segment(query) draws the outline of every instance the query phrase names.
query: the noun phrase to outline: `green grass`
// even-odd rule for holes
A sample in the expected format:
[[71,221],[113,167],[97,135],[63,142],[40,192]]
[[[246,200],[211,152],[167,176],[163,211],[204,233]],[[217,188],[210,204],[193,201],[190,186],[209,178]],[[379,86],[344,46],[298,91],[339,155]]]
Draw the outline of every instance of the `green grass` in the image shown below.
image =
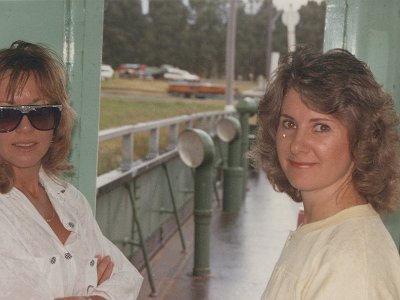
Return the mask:
[[[190,99],[171,97],[166,93],[168,83],[165,81],[150,81],[117,79],[102,81],[102,91],[106,96],[101,96],[100,111],[100,130],[127,125],[133,125],[137,123],[169,118],[182,115],[208,111],[224,110],[225,100],[209,99]],[[100,143],[99,147],[98,174],[99,175],[116,168],[121,164],[120,138]],[[148,149],[148,133],[135,134],[134,141],[134,159],[140,159],[146,156]],[[167,141],[168,135],[167,128],[163,128],[160,133],[160,150],[164,149],[167,145]],[[254,83],[248,82],[238,82],[234,87],[241,91],[254,87]],[[108,96],[113,93],[131,96],[129,97]],[[224,84],[224,81],[213,81],[217,84]]]
[[160,100],[144,99],[139,98],[130,99],[126,99],[115,97],[102,97],[100,109],[100,130],[109,128],[161,119],[164,119],[187,114],[192,114],[198,112],[220,110],[224,109],[224,101],[218,100],[205,100],[183,99],[162,99]]
[[144,94],[161,95],[165,95],[168,87],[168,82],[159,80],[150,80],[152,81],[133,79],[112,79],[110,80],[102,81],[101,86],[102,84],[102,91],[106,92],[127,93]]
[[[125,94],[134,93],[137,95],[143,94],[142,95],[150,94],[153,95],[165,95],[168,88],[168,81],[160,80],[150,80],[128,79],[112,79],[110,80],[106,80],[101,82],[102,91],[107,92],[112,92]],[[236,81],[234,84],[234,89],[240,92],[243,92],[256,86],[256,83],[249,81]],[[219,79],[202,80],[208,82],[218,85],[225,86],[225,80]]]

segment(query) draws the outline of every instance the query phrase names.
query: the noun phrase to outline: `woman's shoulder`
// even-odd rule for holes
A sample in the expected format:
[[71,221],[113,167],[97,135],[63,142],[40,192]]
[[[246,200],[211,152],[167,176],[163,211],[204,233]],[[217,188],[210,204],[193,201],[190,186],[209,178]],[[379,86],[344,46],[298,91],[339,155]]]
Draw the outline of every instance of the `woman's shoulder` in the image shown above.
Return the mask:
[[321,231],[318,239],[321,259],[337,261],[341,259],[348,262],[356,263],[356,261],[368,268],[378,268],[386,263],[397,265],[400,269],[400,259],[397,248],[390,234],[383,223],[379,215],[375,214],[359,216],[346,219]]
[[358,252],[366,254],[372,249],[373,253],[384,255],[397,253],[397,249],[391,236],[379,216],[370,205],[362,205],[339,213],[329,218],[319,222],[307,224],[298,230],[298,238],[304,243],[316,245],[319,253],[326,259],[330,257],[334,258],[341,254],[347,256],[349,253]]

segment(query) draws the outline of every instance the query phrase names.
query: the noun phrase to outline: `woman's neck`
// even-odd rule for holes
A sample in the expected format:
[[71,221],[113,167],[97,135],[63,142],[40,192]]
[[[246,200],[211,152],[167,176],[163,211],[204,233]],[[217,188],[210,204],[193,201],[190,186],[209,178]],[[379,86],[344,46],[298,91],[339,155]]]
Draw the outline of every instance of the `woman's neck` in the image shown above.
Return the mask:
[[352,184],[350,184],[344,188],[334,193],[320,192],[302,192],[302,196],[304,207],[304,224],[310,223],[325,219],[347,208],[358,205],[366,204],[367,202],[363,198],[357,191]]
[[36,195],[40,190],[41,187],[39,181],[39,169],[35,168],[36,169],[26,168],[27,169],[22,169],[14,170],[14,177],[15,175],[14,186],[23,192],[27,192],[32,195]]

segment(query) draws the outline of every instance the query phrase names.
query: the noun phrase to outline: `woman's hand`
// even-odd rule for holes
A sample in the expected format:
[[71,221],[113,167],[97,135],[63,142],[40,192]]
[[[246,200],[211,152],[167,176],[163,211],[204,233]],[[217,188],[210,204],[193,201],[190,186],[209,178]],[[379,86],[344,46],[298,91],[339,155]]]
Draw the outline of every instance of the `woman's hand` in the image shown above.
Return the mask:
[[103,256],[97,256],[97,271],[98,285],[99,285],[110,278],[113,270],[114,264],[111,260],[111,257],[107,255],[108,256],[101,257]]
[[[111,257],[107,255],[108,256],[101,257],[103,256],[96,256],[98,260],[97,261],[97,271],[98,285],[99,285],[110,278],[113,270],[114,264],[111,260]],[[54,300],[105,300],[103,297],[99,296],[70,296],[72,297],[57,298]]]
[[[111,257],[108,255],[104,256],[97,255],[97,285],[99,285],[110,278],[113,270],[114,268],[114,263],[111,261]],[[72,296],[74,297],[57,298],[53,300],[104,300],[104,298],[99,296]]]

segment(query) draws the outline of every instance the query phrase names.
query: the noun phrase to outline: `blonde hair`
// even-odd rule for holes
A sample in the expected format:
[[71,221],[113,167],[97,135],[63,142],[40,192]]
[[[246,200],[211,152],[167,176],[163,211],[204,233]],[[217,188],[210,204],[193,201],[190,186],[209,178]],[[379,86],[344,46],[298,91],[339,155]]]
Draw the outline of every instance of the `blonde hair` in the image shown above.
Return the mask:
[[[16,41],[8,48],[0,50],[0,80],[4,80],[5,77],[9,78],[8,85],[6,88],[7,99],[13,101],[14,95],[20,91],[25,85],[30,76],[34,76],[39,89],[43,95],[49,102],[49,104],[62,104],[61,120],[58,128],[54,130],[53,139],[48,151],[42,159],[42,166],[47,174],[57,176],[72,171],[72,166],[67,159],[70,151],[72,140],[72,129],[74,124],[75,114],[74,109],[70,106],[66,88],[66,79],[64,67],[61,59],[51,50],[43,46],[22,41]],[[2,161],[0,165],[0,193],[7,193],[13,187],[14,179],[14,173],[10,165],[6,162]]]

